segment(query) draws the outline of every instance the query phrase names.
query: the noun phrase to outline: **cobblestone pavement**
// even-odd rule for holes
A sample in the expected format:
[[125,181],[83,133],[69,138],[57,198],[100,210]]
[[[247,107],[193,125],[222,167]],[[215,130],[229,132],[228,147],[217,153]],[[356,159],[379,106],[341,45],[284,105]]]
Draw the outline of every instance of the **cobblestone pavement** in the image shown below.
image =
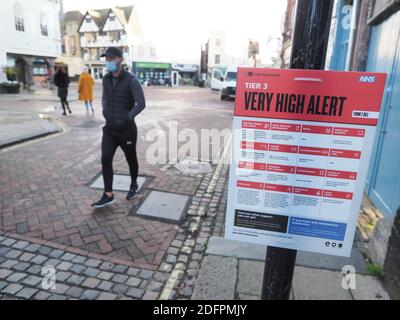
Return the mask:
[[[100,145],[102,121],[100,117],[86,117],[82,106],[77,103],[72,104],[74,115],[61,120],[53,110],[48,114],[64,126],[66,133],[0,151],[0,230],[2,234],[0,244],[0,291],[4,298],[66,299],[73,298],[97,299],[101,298],[120,299],[130,298],[143,299],[172,299],[189,297],[202,257],[206,242],[211,233],[226,183],[227,166],[222,163],[213,166],[213,171],[206,174],[184,174],[165,166],[152,166],[146,160],[146,151],[151,143],[147,141],[146,134],[153,129],[161,130],[166,129],[168,121],[178,121],[179,129],[191,128],[198,132],[202,129],[230,129],[233,109],[233,103],[222,102],[206,89],[180,89],[175,90],[155,89],[146,91],[148,107],[138,120],[140,136],[138,146],[139,150],[140,174],[147,177],[143,191],[131,202],[124,200],[125,193],[116,193],[117,201],[116,205],[94,212],[89,205],[100,196],[102,192],[88,188],[90,183],[100,173]],[[156,190],[186,195],[190,197],[185,221],[180,225],[142,218],[135,215],[135,211],[152,190]],[[57,287],[56,292],[41,290],[42,268],[50,264],[57,269]],[[127,173],[128,169],[122,153],[118,151],[114,164],[117,173]],[[96,110],[99,115],[99,106],[97,102]]]

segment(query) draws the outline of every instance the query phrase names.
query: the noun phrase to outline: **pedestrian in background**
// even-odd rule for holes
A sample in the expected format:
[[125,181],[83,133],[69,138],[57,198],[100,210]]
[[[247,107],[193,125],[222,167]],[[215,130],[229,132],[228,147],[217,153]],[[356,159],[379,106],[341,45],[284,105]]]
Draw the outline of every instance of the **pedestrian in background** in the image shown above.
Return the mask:
[[70,81],[68,74],[65,72],[63,67],[59,66],[55,75],[54,76],[54,82],[58,89],[58,96],[60,99],[63,111],[63,115],[66,116],[66,107],[71,115],[73,113],[72,112],[69,106],[69,104],[67,100],[68,94],[68,89]]
[[91,110],[94,115],[94,111],[92,103],[93,102],[93,98],[94,80],[89,71],[88,67],[85,66],[79,80],[78,88],[79,98],[80,101],[84,101],[85,105],[86,111],[89,112],[89,107]]

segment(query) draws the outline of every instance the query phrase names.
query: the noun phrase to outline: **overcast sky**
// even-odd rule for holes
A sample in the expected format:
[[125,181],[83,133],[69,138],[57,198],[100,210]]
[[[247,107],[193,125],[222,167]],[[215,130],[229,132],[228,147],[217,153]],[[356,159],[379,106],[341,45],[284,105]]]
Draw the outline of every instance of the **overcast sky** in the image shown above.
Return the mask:
[[263,57],[265,59],[267,42],[269,37],[276,38],[280,36],[282,20],[286,7],[286,0],[113,0],[64,0],[64,11],[105,8],[116,6],[135,5],[146,41],[152,42],[157,47],[157,53],[164,61],[179,60],[199,60],[201,44],[206,42],[211,30],[227,30],[227,49],[231,55],[238,56],[246,46],[250,38],[260,42]]

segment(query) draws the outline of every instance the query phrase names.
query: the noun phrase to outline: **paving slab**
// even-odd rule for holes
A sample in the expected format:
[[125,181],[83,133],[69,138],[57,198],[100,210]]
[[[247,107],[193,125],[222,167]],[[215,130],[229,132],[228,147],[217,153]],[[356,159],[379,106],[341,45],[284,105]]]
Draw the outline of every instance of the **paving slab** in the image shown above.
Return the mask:
[[238,279],[237,290],[236,288],[237,293],[244,295],[255,296],[261,296],[262,289],[262,285],[264,270],[264,263],[262,262],[246,260],[239,260],[239,266]]
[[[129,175],[125,175],[115,174],[113,180],[113,190],[116,191],[128,192],[130,189],[131,182],[131,178]],[[101,174],[91,185],[90,187],[94,189],[104,190],[104,184],[103,177]],[[137,182],[139,187],[138,191],[139,193],[141,189],[146,180],[146,178],[142,177],[138,177]]]
[[201,269],[193,293],[192,300],[234,300],[235,296],[235,288],[237,276],[237,269],[238,263],[237,259],[231,258],[212,256],[206,256],[203,261]]
[[[346,258],[299,251],[297,255],[296,265],[306,267],[321,269],[334,270],[341,271],[344,266],[350,265],[355,267],[357,273],[367,273],[367,265],[360,251],[355,248],[354,247],[350,258]],[[245,243],[227,240],[221,237],[211,237],[207,246],[206,254],[219,256],[232,257],[240,259],[244,259],[260,261],[265,261],[267,247],[265,246]]]
[[211,237],[208,243],[206,254],[210,255],[230,257],[241,259],[247,259],[252,260],[265,261],[266,253],[266,246],[245,243],[227,240],[221,237]]
[[313,253],[303,252],[298,252],[296,261],[296,265],[306,267],[331,270],[342,271],[344,266],[353,266],[357,273],[367,273],[367,265],[360,251],[353,247],[352,253],[350,258],[341,257],[325,255]]
[[351,289],[351,292],[355,300],[391,300],[388,294],[384,288],[381,281],[375,277],[362,275],[356,275],[356,289]]
[[152,191],[137,212],[137,215],[141,216],[145,216],[169,221],[174,222],[179,222],[183,221],[185,208],[190,197],[187,196],[176,194],[154,191]]
[[294,300],[353,300],[352,296],[350,291],[342,288],[342,277],[341,272],[315,269],[311,268],[297,267],[295,269],[293,283]]

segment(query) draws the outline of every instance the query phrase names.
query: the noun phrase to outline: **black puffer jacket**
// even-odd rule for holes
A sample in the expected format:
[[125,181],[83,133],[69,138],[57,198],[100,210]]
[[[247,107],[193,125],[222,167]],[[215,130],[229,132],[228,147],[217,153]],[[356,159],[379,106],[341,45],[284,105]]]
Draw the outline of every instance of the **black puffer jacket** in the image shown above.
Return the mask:
[[129,123],[134,120],[130,116],[130,112],[135,105],[135,99],[132,94],[131,85],[132,79],[135,79],[134,75],[123,70],[118,78],[114,78],[116,82],[114,87],[113,82],[113,77],[112,73],[107,73],[103,80],[103,96],[102,100],[103,112],[106,122],[106,127],[113,130],[121,131],[126,129]]
[[58,90],[58,97],[62,99],[66,99],[68,95],[68,87],[70,83],[70,81],[69,77],[67,73],[62,71],[58,71],[54,76],[54,84],[57,86]]

